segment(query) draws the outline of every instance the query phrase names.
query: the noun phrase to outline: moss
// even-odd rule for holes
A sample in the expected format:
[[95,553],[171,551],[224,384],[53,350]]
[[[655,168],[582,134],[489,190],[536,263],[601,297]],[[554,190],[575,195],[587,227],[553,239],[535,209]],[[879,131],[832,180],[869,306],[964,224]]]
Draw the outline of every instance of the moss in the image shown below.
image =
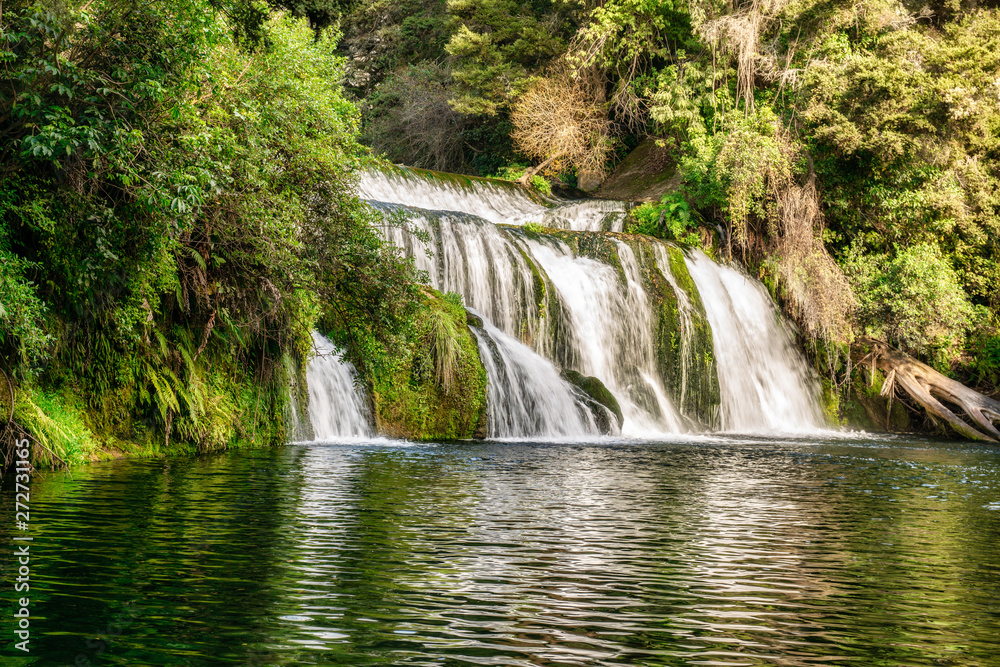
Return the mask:
[[545,317],[544,313],[546,301],[547,293],[546,281],[542,274],[541,270],[529,256],[524,251],[519,244],[513,244],[520,254],[523,260],[532,272],[533,286],[533,291],[537,308],[539,313],[539,317]]
[[[561,377],[578,388],[587,396],[595,402],[611,411],[617,420],[619,430],[624,422],[623,413],[616,398],[598,378],[585,376],[575,370],[565,370],[561,372]],[[610,432],[610,424],[606,424],[606,415],[601,411],[594,411],[594,415],[601,430],[606,433]]]
[[44,385],[25,385],[16,389],[14,420],[18,431],[37,444],[33,452],[33,461],[37,467],[65,463],[69,465],[125,457],[140,458],[270,446],[284,443],[287,439],[294,378],[302,375],[299,365],[289,357],[265,381],[245,368],[244,362],[229,355],[219,345],[203,366],[205,370],[183,388],[198,399],[198,416],[196,420],[186,408],[171,418],[171,438],[165,438],[164,427],[154,406],[142,401],[136,380],[124,382],[101,393],[84,396],[70,375],[61,375]]
[[705,428],[716,428],[719,423],[719,411],[721,396],[715,359],[713,334],[699,294],[687,269],[682,250],[676,246],[664,244],[668,253],[670,271],[674,281],[685,294],[692,305],[692,337],[686,360],[682,346],[682,325],[679,303],[673,287],[661,273],[649,248],[643,253],[644,273],[651,284],[647,289],[653,299],[658,317],[656,332],[657,358],[660,374],[669,395],[682,414],[697,421]]
[[841,397],[840,412],[847,426],[878,432],[911,432],[914,428],[907,410],[901,401],[894,400],[891,405],[886,397],[880,396],[885,379],[884,373],[877,369],[873,372],[868,368],[859,368],[854,371],[850,382]]
[[[479,356],[478,344],[469,326],[470,319],[460,300],[451,295],[443,295],[429,288],[424,291],[421,307],[417,314],[413,331],[401,348],[400,360],[392,368],[379,371],[370,379],[372,401],[378,431],[390,436],[415,440],[445,440],[485,436],[486,386],[486,373]],[[446,381],[439,372],[440,345],[444,345],[454,352],[451,376]],[[446,332],[448,336],[447,343],[438,339]]]
[[834,383],[827,378],[821,376],[821,406],[827,423],[831,426],[842,426],[840,392]]

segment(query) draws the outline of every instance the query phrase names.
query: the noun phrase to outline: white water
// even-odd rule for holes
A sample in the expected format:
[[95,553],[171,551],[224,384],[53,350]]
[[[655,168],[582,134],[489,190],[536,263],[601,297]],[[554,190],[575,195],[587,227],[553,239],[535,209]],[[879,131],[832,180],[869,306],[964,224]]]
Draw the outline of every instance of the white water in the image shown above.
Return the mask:
[[537,332],[538,308],[534,296],[534,277],[531,269],[518,247],[495,225],[472,214],[431,211],[402,207],[410,215],[408,227],[430,237],[428,243],[419,239],[407,229],[392,227],[385,231],[387,239],[415,259],[416,268],[427,272],[430,285],[441,292],[452,292],[462,295],[466,306],[474,309],[504,332],[531,341]]
[[527,221],[539,220],[545,215],[547,208],[528,197],[515,186],[483,180],[472,180],[468,184],[429,177],[407,170],[396,173],[388,173],[377,171],[367,171],[362,173],[358,186],[360,198],[385,203],[390,203],[432,210],[470,213],[495,223],[520,224]]
[[581,403],[573,386],[561,378],[555,366],[523,344],[508,336],[485,320],[482,329],[474,328],[481,356],[489,378],[488,393],[488,433],[491,438],[514,438],[531,436],[556,437],[587,435],[598,435],[600,432],[591,412]]
[[495,224],[523,225],[530,222],[553,228],[580,231],[622,231],[627,206],[623,202],[593,199],[577,200],[553,200],[544,206],[513,184],[482,179],[456,180],[438,179],[408,170],[394,173],[367,171],[362,173],[358,186],[359,196],[363,199],[384,204],[392,204],[434,211],[446,211],[471,214]]
[[737,270],[714,263],[700,251],[695,251],[686,259],[689,271],[697,286],[712,328],[722,399],[721,405],[723,429],[734,432],[806,432],[822,429],[823,420],[818,403],[818,392],[802,354],[796,347],[769,295],[763,286]]
[[585,375],[599,378],[618,400],[625,418],[623,434],[636,436],[684,432],[686,428],[681,417],[669,399],[656,371],[653,315],[649,298],[642,287],[638,264],[631,248],[622,242],[615,242],[626,280],[625,286],[613,267],[589,258],[575,256],[567,245],[560,241],[549,243],[525,239],[525,244],[531,255],[546,272],[568,313],[573,336],[563,343],[576,347],[577,370]]
[[307,378],[309,393],[309,415],[315,439],[319,441],[364,437],[372,435],[366,402],[355,386],[356,371],[350,363],[343,360],[331,341],[316,332],[312,332],[315,354],[307,366]]
[[[625,420],[622,430],[625,435],[650,437],[689,430],[692,420],[682,416],[671,400],[672,395],[683,405],[690,380],[692,392],[702,368],[694,357],[695,317],[701,318],[699,308],[673,277],[666,246],[656,243],[639,247],[645,258],[636,257],[634,246],[610,236],[618,266],[574,254],[568,244],[551,236],[538,237],[498,227],[496,223],[520,225],[530,222],[577,231],[620,230],[625,204],[593,200],[542,205],[513,187],[491,182],[439,179],[408,171],[389,174],[366,172],[360,183],[361,195],[382,208],[406,210],[410,229],[424,233],[430,240],[422,241],[402,227],[387,228],[386,238],[412,256],[433,287],[463,295],[466,305],[482,313],[484,328],[475,331],[489,379],[488,410],[490,436],[499,438],[584,436],[597,433],[593,417],[582,405],[578,390],[559,378],[559,366],[599,378],[619,401]],[[712,328],[721,395],[721,418],[724,429],[739,432],[799,432],[815,430],[823,423],[815,383],[763,286],[735,270],[717,265],[699,252],[686,260]],[[641,267],[652,260],[677,297],[681,387],[666,387],[664,370],[658,367],[656,295],[647,294]],[[331,430],[316,432],[342,434],[368,428],[364,401],[353,392],[352,368],[343,364],[331,368],[326,390],[358,408],[350,417],[323,415]]]
[[623,202],[595,199],[577,201],[561,202],[546,211],[544,215],[538,222],[546,227],[579,231],[607,231],[622,232],[627,207]]

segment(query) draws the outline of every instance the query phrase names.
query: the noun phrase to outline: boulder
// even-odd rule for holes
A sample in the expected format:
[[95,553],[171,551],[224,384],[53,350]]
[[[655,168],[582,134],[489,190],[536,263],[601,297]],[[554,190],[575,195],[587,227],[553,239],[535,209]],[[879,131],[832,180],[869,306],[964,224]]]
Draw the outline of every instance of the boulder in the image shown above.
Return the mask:
[[608,411],[614,416],[617,422],[617,430],[620,431],[624,421],[623,414],[617,400],[614,396],[598,378],[585,376],[575,370],[565,370],[561,372],[561,377],[579,390],[581,397],[593,413],[598,426],[605,435],[614,432],[609,418]]

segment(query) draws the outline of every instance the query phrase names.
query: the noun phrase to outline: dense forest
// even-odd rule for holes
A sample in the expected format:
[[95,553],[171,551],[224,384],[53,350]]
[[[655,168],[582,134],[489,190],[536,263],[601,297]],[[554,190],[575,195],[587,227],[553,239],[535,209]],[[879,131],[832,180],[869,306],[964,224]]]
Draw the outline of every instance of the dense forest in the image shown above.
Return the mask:
[[358,143],[359,111],[341,95],[341,65],[332,31],[316,30],[307,20],[260,5],[216,5],[198,0],[98,2],[3,3],[0,39],[0,152],[0,362],[14,387],[13,420],[36,437],[46,459],[77,460],[91,456],[99,445],[129,454],[156,451],[172,445],[208,450],[234,444],[283,442],[291,395],[312,347],[310,333],[320,320],[337,342],[378,369],[387,347],[411,328],[419,295],[410,265],[385,246],[371,211],[354,197],[351,179],[368,152]]
[[[454,332],[465,324],[461,304],[422,287],[412,264],[384,242],[378,227],[401,222],[379,216],[353,196],[355,174],[380,156],[413,166],[594,190],[639,146],[665,157],[656,168],[678,174],[677,190],[632,211],[632,230],[691,244],[718,228],[718,247],[765,281],[797,324],[833,399],[850,394],[865,339],[884,341],[990,396],[1000,383],[1000,8],[957,0],[909,4],[890,0],[750,2],[429,0],[151,0],[0,2],[0,365],[9,380],[13,417],[55,461],[88,459],[98,448],[140,454],[176,447],[204,450],[284,440],[295,391],[302,392],[312,330],[320,328],[355,361],[373,386],[390,388],[399,373],[428,377],[399,409],[444,397],[463,352]],[[476,427],[466,414],[429,431],[458,436]],[[467,390],[480,397],[485,378],[474,376]],[[427,420],[401,434],[420,436]]]

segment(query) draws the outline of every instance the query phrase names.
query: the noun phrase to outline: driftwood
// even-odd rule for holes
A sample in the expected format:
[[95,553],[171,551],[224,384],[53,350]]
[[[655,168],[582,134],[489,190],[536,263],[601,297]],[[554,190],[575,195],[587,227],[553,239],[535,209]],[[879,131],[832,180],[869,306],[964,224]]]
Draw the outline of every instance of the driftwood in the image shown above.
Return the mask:
[[[882,342],[864,338],[860,344],[867,349],[867,354],[859,359],[859,364],[867,363],[884,371],[887,375],[882,394],[892,399],[897,387],[901,388],[930,415],[933,420],[946,423],[959,434],[968,439],[992,442],[1000,441],[1000,431],[997,427],[1000,422],[1000,406],[999,402],[947,377],[928,366]],[[946,403],[958,408],[967,416],[971,424],[960,417]]]

